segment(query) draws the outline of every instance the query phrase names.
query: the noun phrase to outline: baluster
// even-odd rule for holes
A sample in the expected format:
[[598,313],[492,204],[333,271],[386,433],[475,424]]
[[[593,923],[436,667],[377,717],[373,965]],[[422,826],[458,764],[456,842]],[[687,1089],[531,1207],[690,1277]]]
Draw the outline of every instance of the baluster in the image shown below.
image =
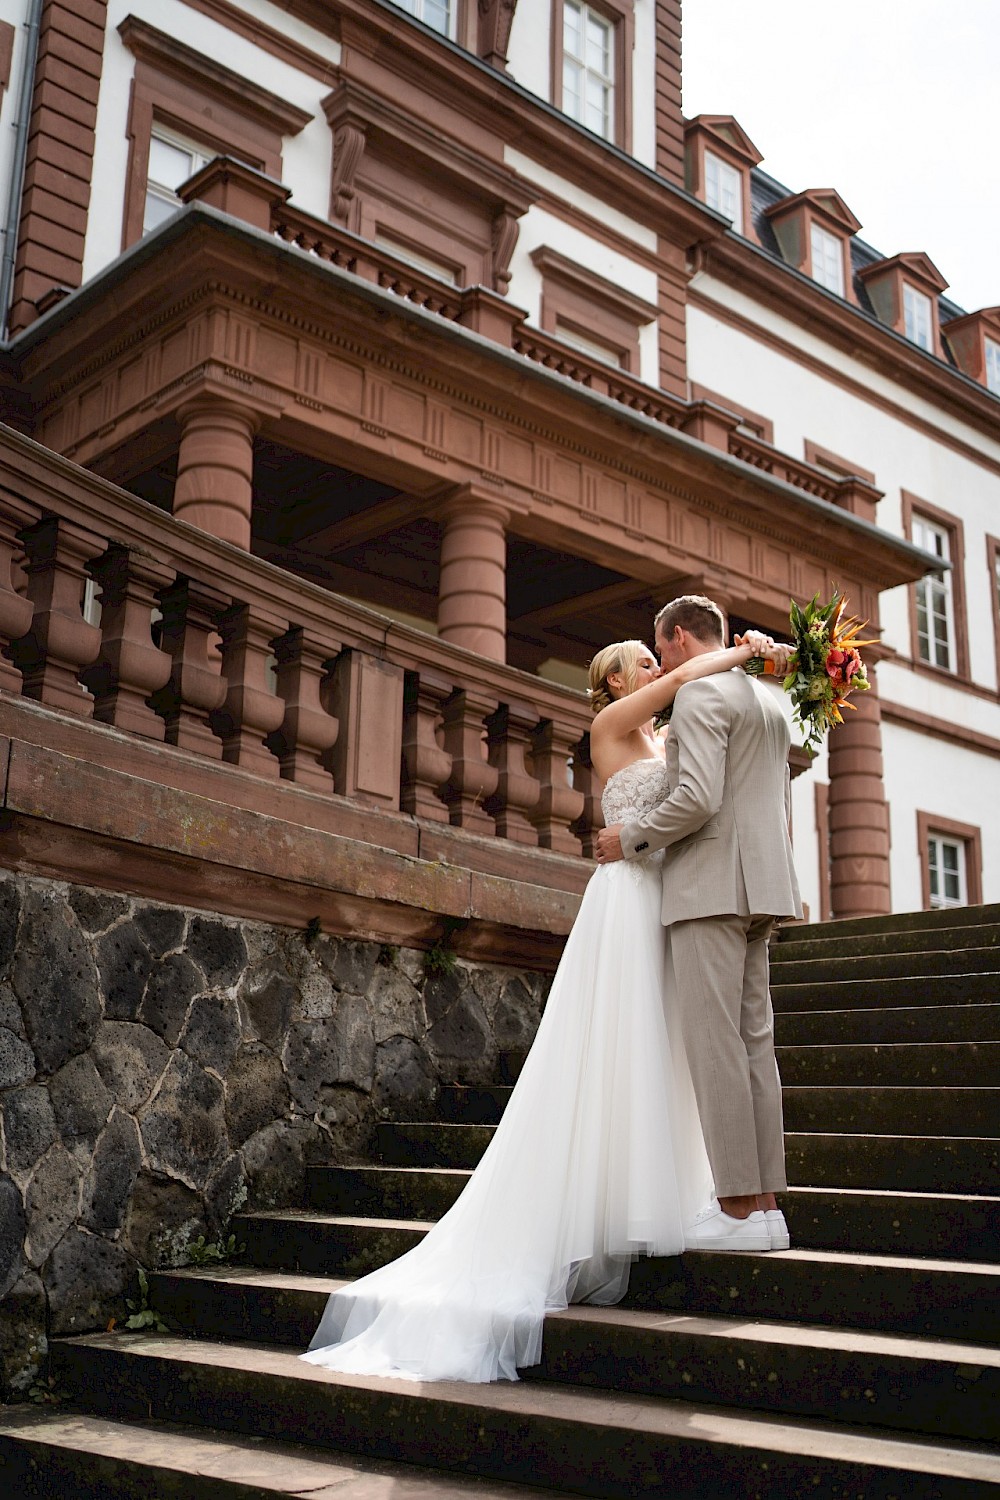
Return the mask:
[[274,644],[277,666],[277,695],[284,704],[284,717],[271,736],[268,744],[279,761],[281,777],[318,792],[331,793],[334,788],[333,774],[324,763],[338,736],[339,722],[321,703],[321,686],[336,648],[308,637],[301,627],[294,627]]
[[585,794],[570,784],[568,775],[571,750],[574,746],[576,730],[549,720],[543,722],[535,732],[532,743],[533,766],[541,787],[539,800],[529,816],[538,833],[538,842],[543,847],[569,854],[580,854],[580,842],[569,829],[582,813],[585,805]]
[[283,722],[285,705],[272,689],[268,680],[268,667],[273,641],[287,630],[287,622],[282,622],[274,615],[246,604],[235,604],[223,616],[219,626],[223,641],[221,670],[227,684],[227,692],[222,707],[211,716],[212,727],[222,740],[224,760],[259,775],[274,779],[280,779],[281,769],[278,758],[267,746],[266,740]]
[[163,719],[148,706],[147,699],[168,682],[172,665],[171,656],[154,645],[151,636],[151,615],[159,593],[174,580],[174,570],[148,554],[115,544],[89,568],[101,591],[101,647],[97,661],[80,676],[94,696],[94,718],[131,733],[162,741],[166,733]]
[[490,836],[495,834],[495,824],[484,808],[486,801],[495,791],[499,782],[499,773],[496,767],[488,763],[484,753],[484,720],[497,708],[497,699],[470,690],[458,690],[443,706],[444,749],[452,757],[451,769],[443,793],[452,825]]
[[531,749],[531,736],[538,723],[538,714],[527,704],[512,703],[500,706],[488,722],[489,759],[499,772],[497,790],[485,805],[495,821],[497,834],[519,844],[538,844],[538,835],[529,818],[540,798],[541,788],[538,780],[528,771],[525,760]]
[[603,785],[593,767],[590,755],[590,738],[588,732],[573,748],[573,788],[581,792],[584,800],[581,815],[570,827],[580,842],[584,855],[591,859],[594,855],[595,835],[605,826],[601,804]]
[[340,732],[331,754],[336,791],[343,795],[391,810],[399,809],[402,744],[403,692],[403,668],[355,649],[346,649],[336,659],[328,686],[330,707],[340,722]]
[[22,673],[24,694],[54,708],[85,718],[92,717],[94,701],[78,680],[81,669],[91,664],[100,652],[101,630],[84,619],[81,607],[86,580],[86,564],[105,547],[93,531],[50,516],[21,534],[27,553],[28,596],[34,607],[29,629],[12,649],[13,660]]
[[8,659],[12,654],[10,645],[25,635],[31,624],[34,607],[31,600],[16,591],[12,574],[12,565],[15,557],[21,555],[23,548],[18,536],[19,531],[36,520],[38,514],[17,498],[4,493],[0,500],[0,652],[0,689],[20,696],[22,689],[22,672]]
[[448,822],[449,813],[441,792],[451,771],[452,756],[437,743],[436,729],[442,713],[442,706],[452,691],[448,679],[426,672],[406,674],[404,693],[403,756],[401,806],[406,812],[431,820]]
[[210,715],[226,698],[227,684],[221,673],[214,637],[218,634],[221,618],[229,603],[227,597],[209,586],[192,580],[180,579],[176,584],[161,592],[162,623],[161,644],[173,659],[169,681],[152,699],[153,706],[165,718],[167,743],[210,758],[222,760],[223,744],[210,728]]

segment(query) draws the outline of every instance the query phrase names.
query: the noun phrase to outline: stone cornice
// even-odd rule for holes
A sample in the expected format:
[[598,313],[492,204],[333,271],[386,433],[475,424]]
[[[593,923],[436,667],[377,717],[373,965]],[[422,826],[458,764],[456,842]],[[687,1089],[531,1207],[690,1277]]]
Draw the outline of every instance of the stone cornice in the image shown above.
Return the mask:
[[[917,577],[931,561],[910,545],[831,504],[531,362],[508,349],[204,205],[191,205],[23,332],[13,346],[38,403],[53,410],[60,390],[79,385],[81,355],[91,378],[150,343],[153,330],[188,325],[194,307],[249,308],[248,327],[266,323],[294,328],[317,343],[345,350],[359,370],[396,372],[409,383],[446,395],[456,409],[481,411],[496,454],[485,466],[492,472],[503,457],[504,434],[519,431],[587,461],[595,469],[644,481],[661,493],[688,499],[699,509],[788,547],[790,532],[829,564],[883,588]],[[136,413],[153,403],[162,410],[163,385],[152,396],[124,398]],[[294,399],[294,391],[265,392],[266,379],[248,373],[238,378],[259,381],[261,400]],[[538,486],[506,474],[511,496]],[[112,334],[107,309],[116,307]],[[183,379],[175,401],[184,399]],[[605,523],[584,515],[588,525]]]

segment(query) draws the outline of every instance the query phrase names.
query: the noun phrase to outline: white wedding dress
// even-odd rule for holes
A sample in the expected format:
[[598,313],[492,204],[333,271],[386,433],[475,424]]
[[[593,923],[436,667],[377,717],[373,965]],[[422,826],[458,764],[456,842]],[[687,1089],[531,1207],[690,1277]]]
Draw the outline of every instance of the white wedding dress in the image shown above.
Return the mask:
[[[712,1200],[713,1188],[686,1061],[663,999],[664,930],[661,924],[660,855],[598,867],[588,885],[553,982],[537,1035],[492,1141],[458,1200],[414,1249],[331,1296],[305,1360],[341,1373],[478,1382],[517,1378],[517,1369],[540,1361],[544,1315],[574,1302],[615,1304],[626,1292],[631,1261],[639,1254],[677,1255],[684,1247],[684,1227]],[[602,804],[607,824],[630,820],[662,802],[669,789],[661,760],[636,761],[608,779]]]

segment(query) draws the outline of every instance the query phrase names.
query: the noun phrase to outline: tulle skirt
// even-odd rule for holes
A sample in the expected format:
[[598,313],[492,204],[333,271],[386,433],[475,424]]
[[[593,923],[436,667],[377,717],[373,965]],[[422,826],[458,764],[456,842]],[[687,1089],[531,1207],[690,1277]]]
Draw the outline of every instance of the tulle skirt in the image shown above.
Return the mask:
[[574,1302],[614,1304],[626,1293],[631,1260],[640,1254],[677,1255],[684,1247],[684,1228],[711,1199],[713,1188],[686,1061],[663,988],[665,938],[660,919],[661,884],[658,862],[600,866],[591,878],[557,972],[533,1046],[489,1147],[458,1200],[413,1250],[331,1296],[305,1360],[332,1370],[357,1374],[480,1382],[517,1378],[517,1369],[539,1362],[544,1315]]

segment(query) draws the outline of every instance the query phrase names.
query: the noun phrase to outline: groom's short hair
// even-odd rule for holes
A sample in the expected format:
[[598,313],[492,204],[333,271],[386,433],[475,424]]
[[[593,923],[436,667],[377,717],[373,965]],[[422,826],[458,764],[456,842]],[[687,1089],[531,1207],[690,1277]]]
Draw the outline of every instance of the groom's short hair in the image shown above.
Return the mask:
[[703,643],[724,645],[725,637],[725,623],[721,608],[707,597],[700,595],[685,595],[672,600],[659,611],[654,622],[654,632],[660,633],[669,638],[677,625]]

